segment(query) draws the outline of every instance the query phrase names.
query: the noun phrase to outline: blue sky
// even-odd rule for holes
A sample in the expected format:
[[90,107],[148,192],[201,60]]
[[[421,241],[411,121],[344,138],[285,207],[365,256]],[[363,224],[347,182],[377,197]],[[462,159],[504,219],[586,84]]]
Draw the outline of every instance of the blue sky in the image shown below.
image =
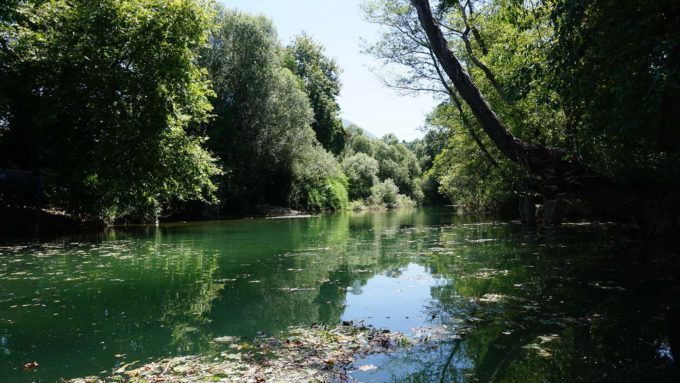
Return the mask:
[[389,133],[395,133],[400,139],[409,140],[423,136],[419,129],[424,123],[425,116],[437,103],[431,96],[423,95],[415,97],[398,95],[395,91],[385,87],[369,69],[381,66],[374,58],[360,54],[361,38],[371,41],[376,40],[379,35],[378,27],[363,21],[359,7],[361,0],[220,0],[227,8],[235,8],[248,13],[263,14],[272,19],[277,28],[281,42],[287,45],[294,36],[304,31],[325,47],[327,55],[335,59],[343,70],[341,75],[342,89],[339,101],[342,117],[350,120],[379,136]]

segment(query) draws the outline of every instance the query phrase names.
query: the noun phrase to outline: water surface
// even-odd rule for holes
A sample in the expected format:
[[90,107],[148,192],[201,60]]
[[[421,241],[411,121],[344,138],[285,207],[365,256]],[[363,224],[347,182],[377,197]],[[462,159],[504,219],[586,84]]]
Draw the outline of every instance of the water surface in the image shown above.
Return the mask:
[[[444,329],[447,333],[439,347],[423,346],[405,352],[367,357],[356,364],[378,368],[352,374],[359,381],[389,382],[500,381],[676,381],[678,375],[669,351],[664,310],[678,292],[669,282],[646,276],[631,259],[621,259],[617,236],[605,227],[567,225],[540,233],[520,225],[459,216],[444,208],[406,211],[332,215],[312,218],[275,220],[257,219],[168,225],[157,228],[116,229],[96,235],[45,242],[12,243],[0,247],[0,382],[54,382],[59,379],[106,373],[122,363],[213,351],[212,338],[225,335],[253,337],[259,333],[276,334],[290,326],[353,320],[424,338]],[[23,371],[22,365],[35,360],[40,364],[34,371]]]

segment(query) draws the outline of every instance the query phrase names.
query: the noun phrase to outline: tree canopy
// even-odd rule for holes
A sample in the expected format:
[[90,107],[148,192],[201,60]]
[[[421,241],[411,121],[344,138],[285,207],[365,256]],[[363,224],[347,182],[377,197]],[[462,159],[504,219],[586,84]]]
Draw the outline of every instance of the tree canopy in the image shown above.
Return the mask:
[[208,98],[211,94],[205,71],[196,64],[197,52],[207,41],[205,26],[210,16],[198,2],[168,2],[160,0],[102,1],[55,1],[45,2],[18,1],[3,6],[0,51],[0,109],[3,131],[0,142],[1,166],[29,169],[45,175],[45,192],[51,202],[72,214],[109,221],[124,216],[156,217],[171,199],[211,200],[215,187],[211,178],[219,173],[213,155],[204,148],[204,128],[212,108]]
[[303,88],[307,95],[314,113],[314,120],[311,125],[315,132],[317,140],[321,143],[324,148],[336,154],[340,153],[344,146],[345,134],[339,114],[340,108],[337,101],[340,91],[340,83],[339,76],[341,72],[335,60],[324,55],[324,48],[315,42],[307,35],[303,33],[295,38],[291,45],[287,47],[284,59],[285,66],[301,79]]
[[657,191],[677,187],[678,154],[676,129],[680,121],[678,111],[678,41],[680,34],[676,28],[679,5],[665,0],[651,5],[638,1],[629,2],[561,0],[552,2],[482,1],[424,1],[389,0],[384,2],[368,1],[364,7],[365,18],[381,26],[383,37],[366,45],[366,51],[383,60],[384,68],[394,68],[381,74],[386,83],[402,92],[427,92],[438,96],[442,102],[429,119],[430,128],[449,132],[447,145],[436,157],[429,175],[434,176],[443,191],[456,202],[471,206],[499,206],[499,200],[516,200],[515,195],[541,193],[551,198],[564,191],[616,185],[619,190],[629,188],[634,193],[644,189]]

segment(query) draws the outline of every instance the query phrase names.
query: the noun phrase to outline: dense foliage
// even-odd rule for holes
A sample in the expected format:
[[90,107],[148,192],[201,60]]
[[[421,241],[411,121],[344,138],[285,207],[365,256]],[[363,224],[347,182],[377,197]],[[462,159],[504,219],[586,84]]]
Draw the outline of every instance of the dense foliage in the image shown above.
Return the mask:
[[[152,221],[166,215],[200,217],[250,212],[262,205],[286,206],[311,211],[344,210],[352,199],[394,206],[393,189],[420,202],[419,165],[412,154],[392,136],[379,141],[356,137],[346,145],[347,134],[339,117],[340,71],[335,61],[324,54],[324,48],[303,33],[286,46],[281,44],[271,20],[225,9],[210,1],[110,0],[95,2],[83,0],[15,1],[0,4],[0,170],[9,169],[45,186],[36,194],[31,188],[25,201],[87,220],[114,222],[123,220]],[[0,183],[0,203],[9,206],[22,206],[9,182]],[[374,185],[391,185],[382,198],[375,198]],[[360,140],[369,148],[361,149]]]
[[120,216],[155,218],[171,199],[191,199],[210,200],[215,188],[210,178],[220,173],[213,157],[202,145],[205,139],[202,127],[208,119],[211,108],[208,98],[211,92],[203,69],[196,65],[197,50],[207,41],[205,26],[209,19],[205,9],[195,2],[167,2],[162,0],[100,1],[74,1],[57,0],[46,2],[14,2],[2,7],[0,44],[0,111],[3,131],[0,142],[0,167],[30,169],[41,173],[45,179],[45,193],[50,203],[76,215],[109,221]]
[[323,54],[324,48],[315,42],[306,33],[296,37],[287,50],[284,60],[285,66],[300,78],[314,112],[314,119],[312,126],[320,143],[328,150],[338,155],[344,146],[345,134],[342,122],[338,115],[340,108],[336,100],[340,92],[340,83],[339,78],[340,70],[336,62]]
[[323,202],[330,183],[342,195],[346,194],[341,178],[337,161],[320,146],[311,127],[314,117],[308,98],[300,84],[300,80],[283,63],[285,51],[278,41],[276,31],[270,20],[262,16],[253,16],[220,9],[210,38],[211,46],[204,53],[203,60],[210,74],[216,95],[213,100],[216,118],[209,126],[210,146],[220,158],[227,175],[221,179],[219,193],[224,210],[235,210],[262,203],[286,204],[318,210],[341,207],[343,198],[334,196],[332,204]]
[[[644,2],[591,1],[569,0],[528,2],[511,0],[473,1],[444,0],[431,2],[437,22],[455,56],[459,59],[497,115],[513,136],[533,146],[558,148],[566,158],[580,161],[624,188],[658,190],[677,188],[680,153],[678,138],[680,96],[680,32],[677,28],[680,6],[674,1]],[[364,7],[366,18],[382,26],[384,37],[366,46],[366,50],[385,63],[383,76],[388,84],[404,93],[425,92],[437,95],[442,101],[427,120],[434,134],[415,144],[424,158],[432,159],[425,149],[430,146],[439,148],[424,178],[457,204],[473,209],[500,210],[515,204],[518,196],[544,192],[545,186],[508,159],[481,130],[474,115],[443,71],[441,64],[435,57],[413,6],[408,0],[367,1]]]
[[607,1],[559,0],[546,12],[554,35],[554,43],[548,50],[547,76],[559,95],[568,124],[565,133],[573,139],[575,154],[583,157],[603,172],[613,174],[637,188],[660,188],[677,186],[680,175],[680,31],[680,3],[672,0],[649,1]]
[[[348,130],[349,137],[342,155],[342,166],[348,178],[350,189],[350,199],[357,201],[362,201],[370,205],[385,206],[391,207],[412,206],[423,202],[424,197],[421,186],[421,169],[417,156],[403,143],[399,142],[394,135],[389,134],[378,140],[369,138],[361,129],[355,126],[350,126]],[[397,193],[401,196],[399,200],[402,204],[397,204]]]

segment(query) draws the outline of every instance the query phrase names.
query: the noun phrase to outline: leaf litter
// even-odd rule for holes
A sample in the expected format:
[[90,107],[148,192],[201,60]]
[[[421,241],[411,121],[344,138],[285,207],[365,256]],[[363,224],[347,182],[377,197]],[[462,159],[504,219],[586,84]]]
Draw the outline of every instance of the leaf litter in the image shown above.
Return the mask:
[[190,382],[250,382],[254,383],[269,382],[340,382],[351,381],[350,372],[354,369],[365,371],[376,369],[373,365],[353,366],[356,360],[364,356],[377,353],[388,353],[415,344],[401,333],[377,329],[352,322],[345,322],[335,327],[316,325],[309,327],[292,327],[277,337],[260,336],[250,340],[241,337],[225,336],[213,339],[218,348],[218,354],[206,356],[183,356],[161,359],[139,366],[135,363],[126,364],[112,371],[109,376],[94,376],[65,380],[64,383],[139,383],[162,382],[167,383]]

